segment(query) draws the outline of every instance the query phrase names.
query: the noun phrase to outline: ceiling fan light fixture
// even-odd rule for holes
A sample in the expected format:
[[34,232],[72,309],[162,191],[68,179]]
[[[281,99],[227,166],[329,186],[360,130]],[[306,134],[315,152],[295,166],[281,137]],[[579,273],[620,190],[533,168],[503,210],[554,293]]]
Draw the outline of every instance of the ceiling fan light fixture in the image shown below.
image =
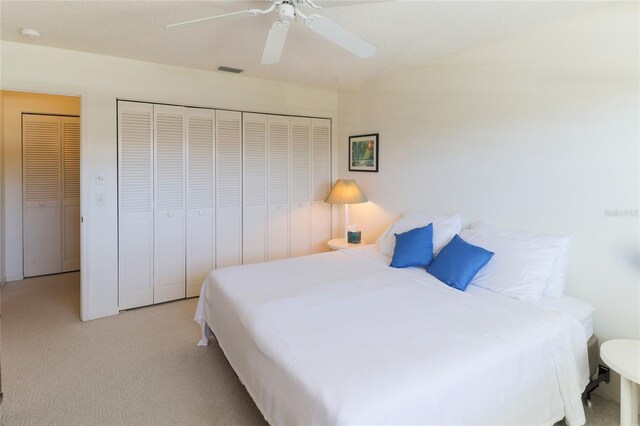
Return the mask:
[[38,30],[31,28],[22,28],[20,32],[20,34],[24,37],[26,37],[32,39],[36,39],[40,38],[40,33]]
[[277,6],[277,10],[278,18],[281,22],[284,21],[288,22],[292,21],[295,17],[296,12],[295,7],[288,3],[282,3]]

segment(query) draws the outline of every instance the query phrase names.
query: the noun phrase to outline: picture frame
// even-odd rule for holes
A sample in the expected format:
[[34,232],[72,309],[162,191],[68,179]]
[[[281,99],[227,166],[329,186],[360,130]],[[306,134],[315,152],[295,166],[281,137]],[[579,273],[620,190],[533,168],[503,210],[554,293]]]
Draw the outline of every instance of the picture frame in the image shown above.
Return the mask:
[[349,137],[349,171],[368,172],[379,172],[379,136],[378,132],[373,134],[357,135]]

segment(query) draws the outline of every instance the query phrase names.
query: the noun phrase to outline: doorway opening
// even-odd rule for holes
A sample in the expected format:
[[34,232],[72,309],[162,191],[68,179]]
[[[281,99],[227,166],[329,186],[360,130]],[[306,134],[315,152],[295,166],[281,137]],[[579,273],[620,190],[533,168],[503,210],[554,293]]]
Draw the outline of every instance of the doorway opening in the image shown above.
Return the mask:
[[23,274],[25,278],[66,272],[78,271],[80,267],[80,127],[79,116],[27,113],[22,112],[23,184]]
[[80,97],[16,91],[1,90],[2,103],[3,191],[3,216],[4,272],[8,282],[31,277],[76,271],[80,269]]

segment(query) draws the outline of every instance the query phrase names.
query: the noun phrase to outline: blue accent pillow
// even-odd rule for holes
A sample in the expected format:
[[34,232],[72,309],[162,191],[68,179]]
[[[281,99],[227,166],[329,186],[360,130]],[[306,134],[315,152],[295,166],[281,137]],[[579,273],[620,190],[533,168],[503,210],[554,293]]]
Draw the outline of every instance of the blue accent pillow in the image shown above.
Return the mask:
[[443,282],[452,287],[462,291],[466,290],[469,284],[478,273],[493,257],[494,253],[483,248],[471,244],[463,240],[457,233],[452,240],[442,249],[428,268],[429,273]]
[[418,267],[426,268],[433,261],[433,223],[423,227],[417,228],[401,234],[394,234],[396,241],[394,252],[390,266],[395,268]]

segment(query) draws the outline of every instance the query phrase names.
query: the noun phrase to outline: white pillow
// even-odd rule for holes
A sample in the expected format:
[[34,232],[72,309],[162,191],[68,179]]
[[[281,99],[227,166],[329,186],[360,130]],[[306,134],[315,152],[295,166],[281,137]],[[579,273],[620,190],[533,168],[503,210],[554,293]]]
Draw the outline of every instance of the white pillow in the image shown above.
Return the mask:
[[556,249],[556,261],[554,265],[553,271],[545,288],[544,295],[556,298],[560,298],[564,295],[569,267],[570,252],[572,237],[560,235],[541,234],[525,231],[520,231],[485,222],[472,223],[469,228],[481,232],[487,232],[496,233],[505,237],[523,241],[533,241]]
[[395,222],[378,238],[377,242],[380,253],[390,257],[393,256],[395,245],[395,234],[400,234],[416,228],[424,227],[433,222],[433,236],[434,254],[437,254],[461,229],[461,220],[458,214],[451,216],[430,216],[420,213],[405,213],[401,218]]
[[502,236],[498,233],[493,233],[471,229],[465,229],[460,235],[463,240],[491,251],[495,255],[471,282],[471,284],[527,302],[537,303],[542,299],[548,281],[553,272],[557,257],[557,251],[555,247],[550,247],[535,241],[525,241]]

